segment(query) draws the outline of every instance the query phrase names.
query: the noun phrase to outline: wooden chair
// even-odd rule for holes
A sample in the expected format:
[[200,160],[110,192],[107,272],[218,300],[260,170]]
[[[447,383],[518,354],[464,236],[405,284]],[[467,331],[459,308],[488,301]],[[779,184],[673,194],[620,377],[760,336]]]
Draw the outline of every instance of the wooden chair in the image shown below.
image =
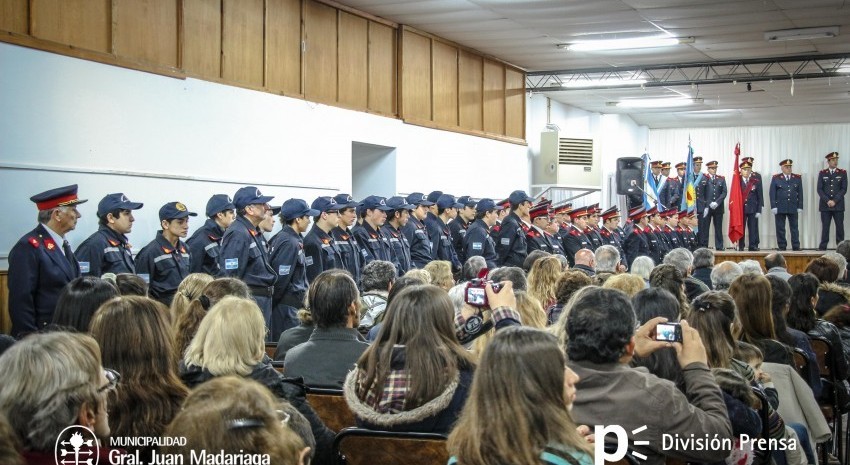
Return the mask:
[[793,357],[794,367],[798,374],[805,380],[809,379],[808,370],[808,359],[802,349],[797,348],[793,348]]
[[446,437],[442,435],[429,433],[411,433],[376,431],[358,428],[345,428],[339,432],[334,442],[334,449],[340,459],[340,464],[351,465],[407,465],[411,464],[424,465],[445,465],[448,461],[449,455],[446,449]]
[[[809,337],[810,343],[816,356],[821,377],[827,381],[832,392],[831,400],[818,402],[822,413],[830,426],[833,434],[832,441],[833,446],[836,450],[836,456],[846,465],[846,460],[844,457],[845,446],[842,434],[842,422],[837,403],[837,399],[835,395],[835,388],[837,381],[834,375],[834,363],[831,351],[832,349],[828,340],[817,337]],[[821,445],[821,463],[828,463],[828,451],[826,445]]]
[[273,342],[266,342],[265,345],[265,350],[267,355],[273,360],[274,360],[276,351],[277,349],[277,343]]
[[336,432],[347,428],[356,426],[355,418],[344,399],[342,390],[308,387],[306,397],[308,402],[328,428]]

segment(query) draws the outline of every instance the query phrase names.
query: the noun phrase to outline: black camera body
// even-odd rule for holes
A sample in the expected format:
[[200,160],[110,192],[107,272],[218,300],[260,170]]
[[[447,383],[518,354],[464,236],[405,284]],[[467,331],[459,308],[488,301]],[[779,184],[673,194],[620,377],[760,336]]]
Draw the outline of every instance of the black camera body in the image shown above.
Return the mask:
[[489,308],[489,304],[485,290],[485,286],[489,283],[492,287],[493,291],[497,293],[501,290],[501,285],[492,281],[480,278],[478,279],[473,279],[467,282],[464,297],[465,302],[471,306],[481,308]]

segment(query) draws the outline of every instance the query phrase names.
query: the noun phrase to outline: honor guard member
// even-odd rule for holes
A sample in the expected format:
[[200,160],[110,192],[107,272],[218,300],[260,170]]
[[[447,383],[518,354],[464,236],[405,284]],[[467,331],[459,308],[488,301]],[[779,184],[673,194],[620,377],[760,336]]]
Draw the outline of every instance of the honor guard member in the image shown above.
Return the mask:
[[796,251],[801,250],[798,226],[798,215],[803,209],[803,199],[802,180],[800,175],[792,173],[793,163],[792,159],[784,159],[780,164],[782,172],[772,176],[769,192],[772,212],[775,217],[775,221],[777,240],[779,250],[786,250],[787,244],[785,229],[786,219],[789,224],[791,235],[792,248]]
[[847,192],[847,172],[837,167],[839,156],[838,152],[831,152],[825,156],[828,164],[827,168],[818,173],[817,191],[819,198],[819,209],[821,216],[822,230],[819,250],[826,250],[828,245],[830,224],[834,219],[836,235],[836,244],[844,240],[844,198]]
[[599,203],[588,206],[587,225],[584,232],[586,236],[590,241],[591,245],[590,250],[594,251],[603,244],[602,238],[599,232],[599,212],[600,214]]
[[82,275],[88,275],[99,277],[106,273],[124,273],[135,274],[135,265],[131,250],[126,234],[131,232],[134,219],[132,211],[143,207],[143,203],[132,202],[122,193],[114,193],[106,196],[98,203],[97,214],[99,221],[99,229],[76,248],[75,255],[79,262]]
[[[311,205],[311,209],[318,212],[313,218],[313,226],[304,238],[305,265],[308,282],[312,282],[322,272],[333,268],[343,269],[344,266],[340,250],[330,232],[339,225],[339,204],[331,197],[323,196],[315,199]],[[352,230],[355,235],[358,225]]]
[[426,217],[425,224],[433,249],[433,259],[448,261],[452,264],[452,272],[456,273],[460,271],[462,266],[453,246],[452,233],[447,223],[456,217],[458,209],[464,206],[457,202],[454,196],[447,194],[443,194],[437,199],[436,206],[438,215]]
[[258,226],[258,230],[261,232],[263,244],[267,251],[267,253],[271,251],[269,240],[266,239],[266,234],[273,231],[275,222],[274,217],[280,213],[280,207],[271,207],[266,210],[264,218]]
[[555,220],[555,216],[550,209],[549,221],[544,231],[549,242],[552,248],[552,253],[555,254],[565,256],[565,253],[563,249],[562,241],[560,235],[560,224]]
[[353,233],[355,238],[361,246],[364,267],[374,260],[383,260],[397,265],[397,260],[389,243],[384,237],[381,232],[387,220],[387,213],[394,210],[387,205],[385,197],[369,196],[363,200],[363,211],[362,216],[364,220],[362,224],[353,228]]
[[357,224],[357,208],[358,204],[349,194],[339,194],[333,198],[339,208],[339,221],[338,226],[333,229],[331,234],[335,241],[341,253],[344,268],[349,271],[356,283],[360,286],[363,255],[360,245],[354,237],[352,228]]
[[282,228],[270,241],[270,263],[277,276],[274,288],[272,317],[270,329],[270,340],[277,341],[281,332],[299,325],[297,311],[305,305],[304,301],[308,288],[306,269],[306,262],[302,234],[307,232],[311,218],[319,215],[320,211],[310,209],[305,200],[292,198],[284,202],[281,208],[280,217]]
[[490,231],[497,221],[499,211],[503,210],[503,206],[497,205],[492,199],[484,198],[479,201],[476,205],[476,215],[474,220],[470,226],[464,239],[464,255],[468,258],[474,256],[482,256],[486,262],[488,270],[492,270],[497,268],[498,257],[495,250],[495,242],[491,236]]
[[653,259],[654,263],[661,264],[667,249],[666,245],[662,238],[656,233],[657,225],[659,222],[659,213],[657,207],[653,207],[645,212],[645,216],[646,224],[643,228],[643,235],[646,239],[649,251],[648,256]]
[[752,176],[756,177],[761,182],[762,178],[761,174],[754,170],[754,157],[745,157],[741,159],[741,163],[747,163],[751,165],[751,176]]
[[387,206],[393,209],[387,213],[387,222],[381,229],[384,238],[390,245],[397,269],[397,276],[402,276],[408,271],[413,268],[411,257],[410,245],[407,239],[402,232],[403,227],[409,222],[410,212],[415,206],[407,203],[405,198],[398,196],[394,196],[386,201]]
[[678,213],[678,225],[676,229],[682,247],[686,248],[692,252],[698,248],[696,236],[692,228],[692,224],[696,222],[694,218],[694,213],[683,210]]
[[522,190],[516,190],[511,193],[508,199],[512,211],[504,218],[494,239],[500,266],[509,266],[522,267],[527,255],[526,233],[529,227],[529,211],[533,204],[534,199]]
[[37,225],[33,230],[26,234],[12,247],[8,258],[9,266],[8,270],[9,310],[12,325],[11,335],[16,338],[39,330],[51,322],[59,296],[67,283],[81,275],[79,265],[64,235],[74,229],[81,215],[75,206],[88,201],[77,197],[78,186],[75,184],[46,191],[31,197],[38,210]]
[[703,160],[702,156],[693,156],[693,170],[690,174],[695,186],[697,186],[701,180],[704,174],[701,171]]
[[[271,266],[262,233],[257,227],[265,219],[266,211],[272,209],[268,204],[274,196],[264,196],[255,186],[246,186],[238,189],[233,198],[237,213],[237,218],[224,233],[221,246],[221,252],[224,276],[241,279],[249,288],[255,301],[262,311],[267,329],[271,324],[272,296],[277,275]],[[271,341],[269,332],[265,340]]]
[[677,230],[678,224],[678,209],[672,209],[664,211],[666,212],[662,215],[665,221],[665,225],[663,226],[662,230],[667,240],[670,250],[677,248],[684,247]]
[[191,258],[188,246],[181,239],[187,237],[189,225],[188,216],[197,216],[197,213],[190,212],[185,205],[179,202],[171,202],[162,206],[158,212],[162,230],[158,231],[154,240],[140,250],[136,258],[136,273],[148,282],[150,297],[170,307],[174,295],[183,279],[191,273]]
[[[758,251],[760,242],[759,225],[759,219],[764,203],[763,188],[760,176],[756,177],[752,171],[752,166],[750,162],[746,161],[740,164],[739,167],[741,178],[741,191],[744,204],[743,209],[745,230],[748,235],[749,251]],[[744,239],[743,235],[738,244],[738,250],[744,250]]]
[[215,277],[221,276],[220,245],[224,232],[235,219],[235,206],[229,196],[225,194],[215,194],[207,201],[206,212],[207,219],[202,227],[196,230],[186,242],[191,258],[191,273],[205,273]]
[[473,200],[468,196],[461,196],[456,201],[463,206],[458,209],[457,216],[448,224],[452,234],[453,245],[458,258],[461,263],[465,262],[464,249],[464,238],[469,226],[475,217],[476,211],[476,206],[477,202]]
[[563,240],[564,249],[570,266],[574,266],[575,260],[575,254],[582,249],[590,249],[591,243],[584,232],[587,226],[588,207],[582,207],[571,210],[570,214],[572,222],[567,234]]
[[410,245],[411,260],[413,268],[423,268],[432,260],[431,243],[425,226],[424,221],[428,214],[428,208],[434,203],[429,201],[426,196],[418,191],[407,196],[407,203],[415,206],[412,210],[408,223],[402,228],[402,232],[407,239]]
[[541,250],[548,253],[553,253],[553,249],[545,231],[549,224],[549,207],[552,201],[544,200],[530,208],[529,214],[531,221],[531,226],[526,233],[527,252],[530,253],[535,250]]
[[724,250],[724,243],[722,231],[723,218],[725,210],[724,203],[727,193],[727,185],[724,177],[717,174],[718,161],[711,161],[706,164],[708,172],[696,187],[696,206],[700,216],[700,223],[699,227],[700,243],[701,247],[708,247],[709,241],[709,228],[713,222],[715,239],[714,244],[716,250]]
[[550,210],[554,216],[554,221],[558,227],[558,231],[555,235],[557,240],[560,242],[561,248],[563,251],[563,238],[567,233],[569,224],[568,220],[570,215],[568,214],[572,207],[572,203],[567,203],[556,206]]
[[502,210],[497,210],[497,218],[496,223],[491,229],[491,237],[493,237],[495,243],[496,241],[495,236],[499,233],[503,220],[507,217],[510,212],[510,203],[509,199],[505,199],[501,201],[496,203],[497,206],[501,206]]
[[640,256],[646,256],[651,257],[648,239],[644,231],[648,226],[648,220],[646,217],[646,211],[642,208],[638,208],[630,213],[630,219],[633,225],[623,244],[623,248],[628,261],[628,265],[630,270],[635,259]]
[[668,178],[659,194],[659,200],[667,209],[678,209],[681,203],[685,178],[686,164],[682,162],[675,165],[677,172],[677,176]]
[[622,264],[625,265],[627,261],[621,238],[617,230],[621,216],[617,207],[613,206],[601,213],[602,222],[602,226],[599,231],[604,245],[610,245],[616,248],[620,255]]
[[[671,167],[671,162],[661,162],[661,175],[660,180],[657,185],[657,189],[659,193],[659,198],[662,191],[666,185],[669,178]],[[664,207],[665,209],[669,207],[665,203]]]

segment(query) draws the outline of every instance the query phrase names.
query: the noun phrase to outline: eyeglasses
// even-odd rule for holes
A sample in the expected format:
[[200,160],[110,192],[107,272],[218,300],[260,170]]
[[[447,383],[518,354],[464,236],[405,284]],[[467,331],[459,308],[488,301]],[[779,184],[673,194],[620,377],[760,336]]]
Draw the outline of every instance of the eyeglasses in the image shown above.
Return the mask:
[[121,375],[116,371],[108,368],[104,368],[104,374],[107,379],[107,384],[101,387],[97,390],[98,394],[104,391],[112,391],[116,389],[121,379]]

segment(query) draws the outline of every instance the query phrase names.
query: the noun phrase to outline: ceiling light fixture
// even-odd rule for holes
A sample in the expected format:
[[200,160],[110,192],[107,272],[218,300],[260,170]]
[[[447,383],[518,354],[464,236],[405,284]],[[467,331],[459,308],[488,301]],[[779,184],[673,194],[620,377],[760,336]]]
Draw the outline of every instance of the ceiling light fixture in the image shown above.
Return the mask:
[[705,100],[701,98],[686,98],[677,97],[673,98],[659,98],[623,100],[618,102],[607,102],[606,105],[624,108],[660,108],[686,106],[696,104],[702,104]]
[[595,79],[591,80],[575,80],[561,83],[561,87],[568,88],[579,88],[602,87],[613,87],[636,86],[642,85],[648,82],[646,79]]
[[765,40],[770,41],[812,40],[814,39],[833,38],[839,34],[839,26],[829,26],[827,27],[821,27],[805,28],[791,29],[772,31],[768,31],[764,33]]
[[850,73],[850,65],[846,66],[842,66],[835,70],[835,72],[840,73]]
[[650,48],[671,46],[681,44],[694,42],[694,37],[680,38],[676,38],[665,36],[657,36],[653,37],[643,37],[624,39],[619,39],[577,42],[568,44],[559,44],[557,47],[571,51],[595,51],[618,50],[642,48]]

